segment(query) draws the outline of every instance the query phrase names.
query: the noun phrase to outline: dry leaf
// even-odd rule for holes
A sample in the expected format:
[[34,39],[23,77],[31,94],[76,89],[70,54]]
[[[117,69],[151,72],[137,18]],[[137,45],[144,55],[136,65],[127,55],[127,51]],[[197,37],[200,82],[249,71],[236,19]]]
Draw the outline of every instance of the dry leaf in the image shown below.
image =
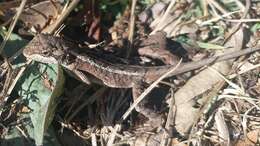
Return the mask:
[[227,125],[224,118],[223,112],[220,110],[218,110],[215,115],[215,121],[219,136],[221,138],[221,142],[222,142],[226,145],[230,145],[230,139],[229,134],[230,136]]
[[259,131],[260,133],[259,129],[255,130],[254,130],[247,133],[247,139],[243,140],[239,140],[235,145],[236,146],[253,146],[257,144],[259,137]]
[[[197,118],[199,114],[200,110],[199,108],[194,108],[194,101],[193,101],[195,97],[204,93],[209,90],[219,82],[223,80],[217,73],[207,68],[196,75],[189,80],[188,80],[186,84],[175,93],[175,101],[177,109],[175,122],[177,131],[184,135],[186,135],[193,124]],[[243,28],[240,29],[240,30],[236,32],[233,36],[224,46],[231,49],[225,49],[224,53],[227,53],[231,51],[234,51],[242,49],[243,45],[243,36],[244,38]],[[230,61],[227,61],[216,63],[211,66],[213,68],[224,75],[227,75],[230,71],[233,60],[228,60]],[[218,51],[217,55],[218,55],[224,52]],[[202,100],[205,101],[207,100]]]
[[21,15],[19,19],[25,23],[29,27],[33,27],[41,30],[42,28],[43,30],[46,26],[51,24],[50,20],[57,18],[58,14],[61,12],[62,8],[61,4],[58,2],[53,2],[53,3],[49,1],[44,1],[33,5],[33,6],[30,7],[25,9],[23,13]]

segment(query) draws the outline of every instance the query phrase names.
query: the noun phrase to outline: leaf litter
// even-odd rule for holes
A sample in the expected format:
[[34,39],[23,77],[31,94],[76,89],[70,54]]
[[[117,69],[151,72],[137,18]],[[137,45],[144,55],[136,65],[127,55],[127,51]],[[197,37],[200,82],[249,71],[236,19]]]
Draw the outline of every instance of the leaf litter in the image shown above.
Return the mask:
[[[210,65],[197,70],[166,79],[158,84],[148,96],[155,97],[159,106],[160,113],[166,117],[160,128],[151,129],[143,116],[133,111],[130,116],[122,121],[122,117],[132,104],[130,90],[122,89],[113,89],[98,85],[86,85],[74,79],[70,73],[59,73],[59,67],[47,67],[46,73],[34,81],[29,78],[41,76],[41,73],[25,69],[18,75],[7,73],[20,68],[19,51],[10,52],[10,48],[20,49],[26,44],[18,41],[12,46],[11,41],[19,39],[13,36],[17,35],[27,41],[36,33],[49,33],[66,37],[77,42],[88,42],[83,44],[98,44],[102,41],[94,50],[100,53],[107,52],[124,59],[128,52],[132,52],[128,59],[110,60],[117,63],[124,62],[146,65],[168,64],[166,60],[160,60],[167,51],[182,56],[184,62],[212,57],[211,56],[242,49],[259,47],[259,2],[249,0],[219,1],[209,0],[205,1],[173,0],[169,2],[137,1],[70,1],[63,2],[53,0],[37,1],[22,1],[26,4],[19,18],[17,7],[21,4],[14,1],[0,1],[0,14],[1,34],[5,41],[1,41],[9,61],[2,59],[0,68],[1,107],[1,145],[20,144],[27,140],[27,145],[117,145],[252,145],[259,144],[259,99],[260,91],[259,68],[259,53],[257,52],[231,60]],[[159,30],[165,32],[167,37],[167,46],[164,52],[154,53],[150,58],[146,53],[152,50],[136,50],[145,38]],[[29,101],[24,93],[35,94]],[[38,64],[32,63],[33,69],[39,69]],[[27,84],[33,91],[22,88]],[[179,46],[173,44],[169,45],[172,41],[179,42]],[[55,77],[47,74],[56,71]],[[66,78],[66,83],[61,80],[59,76]],[[48,96],[44,96],[44,90],[48,90]],[[10,39],[5,37],[13,32]],[[50,101],[45,104],[41,101]],[[55,93],[60,91],[61,95]]]

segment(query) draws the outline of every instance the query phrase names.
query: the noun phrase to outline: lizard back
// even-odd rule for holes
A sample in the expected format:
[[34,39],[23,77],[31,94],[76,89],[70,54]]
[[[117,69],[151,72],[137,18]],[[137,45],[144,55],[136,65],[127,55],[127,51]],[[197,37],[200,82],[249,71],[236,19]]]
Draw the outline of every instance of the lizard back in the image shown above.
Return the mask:
[[84,54],[80,54],[75,50],[78,46],[70,42],[66,41],[61,38],[49,35],[39,34],[27,45],[23,51],[24,56],[33,60],[45,63],[58,63],[64,66],[68,66],[67,61],[63,58],[76,58],[70,61],[73,67],[70,67],[72,70],[75,69],[87,72],[103,82],[106,85],[111,87],[130,88],[137,82],[142,82],[153,81],[168,70],[170,68],[174,66],[170,65],[158,67],[148,67],[131,65],[119,64],[114,64],[106,61],[101,58],[96,58],[92,55]]

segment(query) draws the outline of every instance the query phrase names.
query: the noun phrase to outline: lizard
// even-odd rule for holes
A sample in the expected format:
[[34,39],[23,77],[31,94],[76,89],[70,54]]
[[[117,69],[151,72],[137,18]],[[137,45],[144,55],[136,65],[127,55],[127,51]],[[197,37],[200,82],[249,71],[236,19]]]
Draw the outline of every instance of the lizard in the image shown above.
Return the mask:
[[[113,88],[132,88],[133,97],[134,101],[142,92],[145,84],[150,84],[175,66],[175,64],[171,65],[153,66],[148,67],[144,66],[134,65],[114,64],[89,54],[81,54],[76,51],[77,45],[71,42],[65,40],[59,37],[55,37],[50,35],[37,34],[24,49],[23,54],[27,59],[31,59],[39,62],[53,64],[59,64],[68,69],[72,71],[72,72],[76,70],[82,71],[92,75],[95,79],[94,82],[98,80],[97,82]],[[209,58],[194,62],[181,63],[177,69],[169,75],[172,76],[183,73],[203,67],[211,64],[216,62],[223,61],[234,58],[254,52],[260,50],[260,48],[250,48],[230,53],[219,56],[214,56]],[[153,110],[145,107],[142,102],[136,107],[136,111],[142,114],[150,120],[158,122],[162,120],[161,115]],[[70,59],[68,62],[68,58]]]

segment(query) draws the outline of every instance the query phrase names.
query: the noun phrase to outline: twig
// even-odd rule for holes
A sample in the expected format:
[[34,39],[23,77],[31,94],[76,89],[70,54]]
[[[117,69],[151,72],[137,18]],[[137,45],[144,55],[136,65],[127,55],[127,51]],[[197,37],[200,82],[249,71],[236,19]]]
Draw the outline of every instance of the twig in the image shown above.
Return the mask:
[[200,1],[202,2],[203,14],[203,16],[208,16],[209,12],[208,14],[208,9],[207,4],[208,6],[208,2],[209,1],[205,0]]
[[207,25],[213,22],[215,22],[221,20],[221,19],[226,20],[222,18],[224,18],[229,16],[235,13],[242,12],[240,11],[233,11],[235,12],[231,12],[220,16],[221,15],[216,16],[216,17],[209,20],[203,22],[198,25],[202,26]]
[[243,12],[245,10],[245,6],[241,3],[242,2],[238,0],[234,0],[238,6],[239,7],[242,9]]
[[100,96],[100,94],[103,94],[106,89],[105,87],[99,89],[94,93],[96,94],[91,95],[88,99],[83,102],[85,103],[83,103],[76,108],[71,115],[67,118],[67,122],[70,122],[75,116],[76,115],[86,106],[89,104],[90,104],[94,101],[96,97]]
[[213,64],[211,63],[219,62],[235,58],[252,53],[260,50],[260,46],[259,48],[250,48],[237,51],[233,51],[233,52],[218,56],[214,56],[210,58],[195,62],[187,63],[185,63],[181,64],[179,68],[172,73],[171,75],[175,75],[186,72],[200,68],[206,65]]
[[53,34],[54,32],[61,24],[70,13],[76,6],[78,4],[79,0],[72,0],[71,4],[69,6],[65,12],[60,15],[62,16],[58,16],[60,17],[55,21],[55,23],[46,29],[45,28],[43,32]]
[[158,23],[156,27],[151,33],[152,34],[153,34],[157,31],[163,28],[164,27],[163,23],[164,24],[166,19],[167,19],[170,12],[176,1],[177,0],[171,0],[171,2],[165,12],[162,18],[159,23]]
[[[240,23],[239,23],[233,27],[232,27],[231,31],[227,36],[223,42],[224,45],[231,37],[234,33],[238,31],[242,23],[241,21]],[[242,19],[246,18],[247,15],[249,11],[251,5],[251,1],[250,0],[246,0],[246,6],[242,17],[240,18]]]
[[12,68],[10,63],[8,59],[3,51],[4,48],[8,40],[9,39],[12,32],[18,20],[27,1],[28,0],[23,0],[21,3],[19,8],[15,16],[14,20],[10,26],[10,28],[9,28],[7,33],[2,43],[1,44],[0,49],[0,53],[3,57],[5,62],[6,65],[7,63],[8,69],[9,70],[4,84],[4,86],[2,92],[0,94],[0,100],[4,100],[2,99],[6,96],[8,88],[11,83],[11,79],[10,77],[12,74]]
[[[14,27],[16,24],[20,16],[25,5],[27,1],[28,0],[23,0],[21,3],[19,8],[15,16],[15,18],[11,25],[10,24],[10,28],[8,30],[7,34],[4,39],[2,43],[1,42],[0,50],[0,54],[3,54],[3,52],[2,52],[12,32],[14,28]],[[4,54],[3,56],[5,56]]]
[[151,84],[136,100],[129,108],[122,117],[122,120],[125,120],[136,106],[138,106],[136,105],[140,103],[138,102],[141,102],[148,93],[162,80],[168,76],[177,69],[180,65],[182,61],[182,58],[177,65],[172,69],[168,72],[163,75],[158,79]]
[[135,25],[135,9],[137,0],[132,0],[131,12],[130,21],[129,29],[128,42],[128,49],[126,54],[126,58],[128,58],[130,55],[132,51],[133,44],[133,40]]
[[175,125],[174,124],[174,114],[176,111],[176,106],[174,104],[174,92],[172,88],[171,89],[171,94],[169,111],[168,113],[166,122],[165,127],[166,131],[164,131],[163,135],[163,139],[161,139],[162,141],[160,144],[160,146],[166,146],[168,141],[169,141],[168,134],[168,133],[166,132],[171,131],[171,126]]
[[254,65],[250,67],[248,67],[244,70],[238,72],[230,75],[229,76],[228,78],[231,79],[235,78],[237,75],[240,75],[255,69],[260,67],[260,63],[255,65]]
[[177,65],[164,74],[150,85],[135,101],[128,109],[123,115],[118,125],[117,123],[114,129],[114,131],[112,131],[112,133],[108,142],[108,146],[111,146],[113,144],[115,137],[116,132],[119,130],[120,126],[119,124],[127,118],[133,110],[144,98],[148,93],[150,93],[153,88],[156,87],[157,84],[172,73],[173,72],[179,67],[182,61],[182,58]]
[[220,6],[222,5],[220,5],[214,0],[207,0],[209,4],[210,2],[213,6],[214,4],[214,7],[218,9],[222,14],[227,14],[228,13],[225,9]]
[[222,20],[230,22],[240,23],[251,22],[260,22],[260,19],[222,19]]

